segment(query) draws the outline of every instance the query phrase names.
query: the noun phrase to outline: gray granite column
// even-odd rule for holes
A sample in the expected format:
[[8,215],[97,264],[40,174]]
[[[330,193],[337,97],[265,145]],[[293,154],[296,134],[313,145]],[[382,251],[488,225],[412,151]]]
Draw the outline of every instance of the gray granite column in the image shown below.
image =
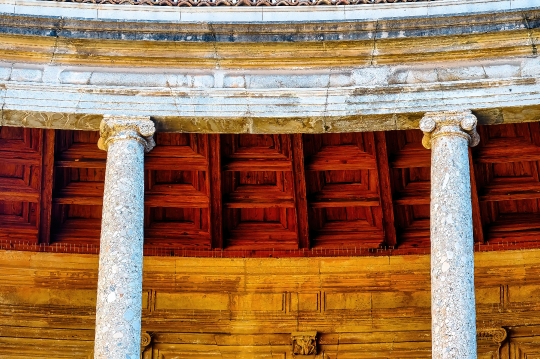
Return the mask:
[[427,112],[420,123],[420,128],[424,132],[423,145],[432,149],[431,162],[431,202],[430,206],[431,276],[432,348],[432,358],[437,359],[443,358],[454,359],[468,359],[477,357],[476,336],[476,322],[474,280],[474,262],[470,173],[468,153],[468,146],[478,145],[479,137],[476,131],[476,117],[469,111]]
[[147,117],[104,116],[100,126],[101,137],[98,143],[99,148],[107,151],[107,159],[102,218],[96,315],[94,358],[105,359],[140,359],[142,292],[144,185],[144,152],[150,151],[154,145],[152,136],[155,130],[153,122]]

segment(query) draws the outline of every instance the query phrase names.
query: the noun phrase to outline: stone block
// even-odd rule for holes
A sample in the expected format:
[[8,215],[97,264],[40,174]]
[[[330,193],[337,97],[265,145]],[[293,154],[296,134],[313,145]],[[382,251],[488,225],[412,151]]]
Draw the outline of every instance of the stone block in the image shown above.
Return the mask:
[[343,293],[338,293],[326,292],[325,295],[325,310],[350,310],[354,311],[363,310],[371,310],[371,293],[364,292],[364,293],[353,292]]
[[9,79],[11,74],[13,64],[7,63],[1,63],[0,66],[0,80],[5,81]]
[[282,293],[247,293],[245,294],[236,294],[231,296],[231,310],[236,311],[256,311],[279,312],[283,312],[285,309],[285,295]]
[[291,293],[290,310],[294,312],[296,311],[301,312],[314,312],[319,311],[320,307],[320,293]]
[[21,67],[14,67],[11,71],[10,80],[18,82],[41,82],[43,74],[43,68]]
[[527,284],[523,285],[515,284],[510,284],[508,287],[508,297],[510,302],[515,303],[521,302],[532,303],[530,302],[539,303],[540,301],[540,284]]
[[248,133],[251,126],[251,120],[246,118],[194,118],[178,117],[174,118],[170,117],[159,118],[157,122],[157,127],[158,131],[168,131],[173,132],[178,131],[192,133]]
[[368,85],[367,86],[385,85],[388,83],[389,71],[388,67],[367,67],[363,68],[359,68],[355,69],[351,72],[354,84],[358,86]]
[[229,295],[224,293],[198,293],[194,292],[186,293],[176,293],[156,291],[155,310],[191,310],[222,311],[229,310]]
[[74,70],[63,70],[59,75],[58,79],[60,83],[65,84],[72,84],[85,85],[89,84],[91,75],[92,77],[92,72],[88,71]]
[[94,71],[91,76],[89,81],[89,85],[113,86],[147,87],[167,87],[167,78],[161,74],[150,73],[130,72],[100,72]]
[[535,58],[528,58],[523,60],[521,71],[521,75],[524,77],[529,77],[538,76],[540,73],[540,62],[537,57],[533,57]]
[[437,68],[437,72],[439,81],[458,81],[462,80],[483,79],[487,77],[483,67],[481,66],[469,66],[471,67],[441,68]]
[[225,75],[223,81],[223,87],[228,88],[243,88],[246,86],[245,77],[241,75]]
[[484,70],[486,74],[487,78],[498,78],[519,77],[521,74],[521,69],[519,64],[499,64],[497,65],[487,65],[483,66]]
[[54,113],[42,112],[38,113],[29,111],[16,111],[3,109],[2,114],[2,124],[8,126],[18,126],[40,128],[72,129],[89,130],[98,130],[102,117],[101,115],[78,114],[70,113]]
[[487,287],[485,288],[475,288],[475,294],[476,304],[488,304],[486,305],[501,304],[501,287]]
[[325,119],[324,128],[325,132],[331,133],[346,132],[355,132],[376,131],[385,131],[395,129],[396,127],[395,119],[393,115],[376,115],[372,116],[355,116],[332,118]]
[[276,73],[277,74],[259,75],[252,75],[246,78],[246,88],[253,89],[259,89],[270,88],[274,89],[281,88],[326,88],[329,84],[329,74],[310,74],[302,75],[291,73],[290,74]]
[[373,309],[386,309],[410,307],[420,307],[429,308],[431,304],[431,293],[428,291],[419,291],[415,292],[376,292],[372,294],[372,303]]
[[285,134],[294,133],[319,133],[323,132],[323,118],[308,117],[306,118],[253,118],[252,121],[251,133],[281,133]]

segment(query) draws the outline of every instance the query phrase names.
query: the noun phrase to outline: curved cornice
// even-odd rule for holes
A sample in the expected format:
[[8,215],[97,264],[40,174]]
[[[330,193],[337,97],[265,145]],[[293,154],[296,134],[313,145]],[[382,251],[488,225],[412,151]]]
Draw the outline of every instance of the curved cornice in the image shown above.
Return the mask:
[[233,23],[215,24],[203,22],[193,23],[99,20],[21,15],[3,15],[0,19],[0,60],[65,64],[176,68],[258,68],[262,69],[303,68],[322,68],[346,66],[369,66],[386,64],[425,63],[436,61],[486,59],[514,56],[535,56],[540,24],[540,8],[523,10],[450,16],[402,18],[356,21],[334,21],[310,22],[292,21],[286,25],[278,23]]

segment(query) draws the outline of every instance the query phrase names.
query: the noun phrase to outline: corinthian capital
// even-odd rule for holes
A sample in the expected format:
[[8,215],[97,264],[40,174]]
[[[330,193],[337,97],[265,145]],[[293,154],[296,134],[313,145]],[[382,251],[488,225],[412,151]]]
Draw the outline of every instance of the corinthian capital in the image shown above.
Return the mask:
[[98,142],[98,147],[103,150],[107,151],[109,144],[114,141],[120,140],[133,139],[144,145],[145,152],[149,152],[155,145],[153,137],[155,130],[154,124],[148,116],[130,116],[104,115],[103,119],[100,124],[100,138]]
[[432,139],[441,136],[459,136],[465,138],[468,142],[469,146],[474,147],[479,143],[480,139],[478,134],[476,131],[477,120],[470,110],[464,111],[451,111],[429,112],[426,113],[420,122],[420,129],[423,131],[424,135],[422,143],[425,148],[430,149]]

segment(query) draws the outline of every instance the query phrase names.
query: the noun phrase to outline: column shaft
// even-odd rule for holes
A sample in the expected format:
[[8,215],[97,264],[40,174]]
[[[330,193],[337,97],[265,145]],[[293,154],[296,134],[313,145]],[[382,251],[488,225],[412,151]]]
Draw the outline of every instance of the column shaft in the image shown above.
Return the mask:
[[476,324],[474,278],[474,262],[470,173],[468,150],[469,143],[475,143],[478,138],[476,133],[470,134],[464,130],[463,126],[470,130],[469,126],[461,124],[463,118],[471,120],[471,113],[465,112],[464,114],[446,113],[430,114],[435,121],[431,123],[435,131],[426,131],[432,136],[426,140],[432,148],[431,167],[431,192],[430,215],[432,317],[432,358],[437,359],[468,359],[477,357],[476,338]]
[[116,118],[102,124],[102,135],[100,146],[108,151],[103,205],[100,250],[94,357],[101,359],[140,359],[142,287],[144,196],[144,153],[147,142],[140,134],[135,126],[125,127],[120,119]]

